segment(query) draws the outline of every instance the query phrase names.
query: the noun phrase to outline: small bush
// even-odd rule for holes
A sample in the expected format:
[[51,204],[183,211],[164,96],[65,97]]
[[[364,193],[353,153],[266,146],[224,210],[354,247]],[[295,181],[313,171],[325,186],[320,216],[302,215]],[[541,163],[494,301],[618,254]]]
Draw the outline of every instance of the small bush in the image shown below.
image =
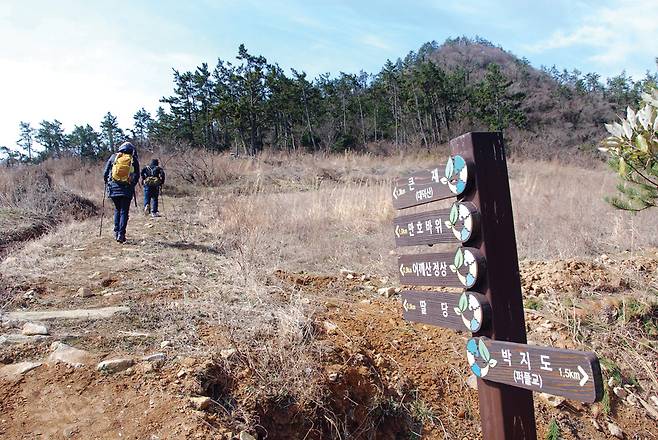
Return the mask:
[[542,300],[538,298],[533,297],[529,297],[525,299],[525,308],[535,310],[539,310],[542,308],[543,304]]
[[546,436],[546,440],[560,440],[560,429],[555,419],[551,420],[551,421],[549,425],[548,432]]
[[68,219],[83,220],[97,214],[99,209],[92,201],[71,191],[57,186],[53,184],[53,179],[50,174],[40,168],[32,167],[26,167],[15,173],[11,181],[5,181],[0,189],[0,207],[19,209],[48,218],[55,222],[64,221]]
[[240,174],[237,170],[239,166],[237,159],[233,159],[230,155],[213,153],[202,150],[190,150],[177,154],[168,159],[168,164],[171,165],[170,169],[174,176],[189,184],[207,187],[217,187],[236,179]]

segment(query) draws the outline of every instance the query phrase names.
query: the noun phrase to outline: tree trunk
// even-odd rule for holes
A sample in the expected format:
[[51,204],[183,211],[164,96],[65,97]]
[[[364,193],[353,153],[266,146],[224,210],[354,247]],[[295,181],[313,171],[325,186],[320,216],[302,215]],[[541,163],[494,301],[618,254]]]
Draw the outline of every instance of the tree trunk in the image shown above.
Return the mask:
[[347,131],[346,126],[346,109],[345,98],[343,94],[342,99],[342,105],[343,121],[342,130],[343,134],[346,134]]
[[305,90],[303,90],[303,96],[305,113],[310,137],[311,137],[311,141],[314,153],[317,149],[310,119],[310,115],[309,113]]
[[398,120],[397,99],[397,94],[393,94],[392,107],[392,111],[394,120],[395,130],[395,144],[398,145],[399,143],[399,129]]
[[416,110],[417,118],[419,126],[419,130],[424,143],[427,148],[428,144],[426,136],[423,127],[419,106],[417,93],[415,88],[414,86],[413,91],[413,92]]
[[360,95],[357,100],[358,100],[359,109],[361,122],[362,130],[363,144],[364,148],[366,144],[366,136],[365,123],[362,106]]
[[375,116],[373,118],[374,122],[373,124],[374,128],[374,141],[377,142],[377,106],[375,105],[374,111],[373,115]]

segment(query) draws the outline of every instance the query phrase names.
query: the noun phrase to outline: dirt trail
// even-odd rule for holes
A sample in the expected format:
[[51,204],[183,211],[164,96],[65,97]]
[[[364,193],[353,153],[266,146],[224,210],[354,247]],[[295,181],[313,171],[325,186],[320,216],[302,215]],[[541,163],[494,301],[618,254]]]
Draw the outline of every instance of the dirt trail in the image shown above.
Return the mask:
[[[148,334],[136,319],[138,308],[129,314],[96,321],[56,319],[51,322],[51,336],[37,343],[3,347],[3,362],[14,362],[28,358],[40,360],[47,356],[51,340],[62,340],[91,352],[94,361],[77,370],[60,364],[46,364],[26,374],[20,380],[2,384],[1,401],[0,438],[136,438],[197,438],[208,431],[203,422],[188,406],[188,400],[176,386],[175,363],[161,370],[145,373],[141,364],[131,371],[113,376],[106,376],[95,371],[95,362],[120,355],[140,356],[159,350],[160,339],[140,336]],[[16,297],[8,308],[35,313],[42,310],[94,309],[113,306],[134,306],[143,300],[147,302],[182,297],[182,293],[159,288],[171,284],[158,278],[158,257],[163,247],[183,245],[177,220],[194,201],[182,199],[176,204],[165,198],[167,212],[161,217],[153,219],[145,216],[133,206],[128,229],[128,241],[122,246],[111,239],[112,217],[105,215],[103,237],[98,237],[98,220],[73,225],[57,234],[56,243],[46,242],[48,261],[27,269],[14,288]],[[11,317],[4,330],[8,333],[20,332],[19,322],[12,322]],[[91,297],[76,294],[81,287],[90,288]],[[11,266],[13,258],[10,254],[5,263]]]
[[[163,218],[148,219],[133,209],[125,246],[111,240],[110,225],[99,239],[96,222],[77,223],[28,245],[28,249],[9,256],[0,267],[13,281],[12,300],[6,309],[28,311],[128,306],[130,313],[96,321],[53,320],[49,337],[30,344],[0,346],[0,362],[7,364],[25,360],[44,360],[51,351],[50,343],[59,340],[90,352],[93,361],[77,369],[49,362],[13,380],[0,379],[0,438],[149,439],[235,438],[236,428],[226,425],[221,402],[240,399],[253,391],[254,372],[245,373],[244,383],[233,384],[230,392],[214,383],[212,391],[198,378],[209,373],[210,358],[221,348],[224,337],[197,302],[220,280],[224,285],[213,294],[221,298],[235,281],[236,266],[206,231],[204,212],[211,208],[195,198],[166,199]],[[327,351],[317,367],[322,370],[329,408],[345,419],[370,416],[371,394],[376,391],[387,398],[390,409],[403,402],[418,419],[412,424],[395,417],[377,419],[380,426],[353,438],[385,438],[468,439],[480,437],[477,392],[465,384],[469,375],[463,354],[465,334],[404,322],[398,300],[381,298],[362,288],[362,282],[335,274],[299,274],[280,271],[267,274],[272,283],[272,295],[285,302],[294,295],[316,309],[313,320],[319,342]],[[538,427],[542,439],[551,420],[557,419],[564,439],[608,439],[606,423],[616,422],[630,438],[658,438],[656,423],[637,408],[613,401],[611,414],[601,414],[601,405],[584,405],[568,402],[555,409],[540,399],[535,399]],[[288,407],[267,407],[263,402],[255,433],[261,438],[324,438],[315,421],[295,419],[305,411]],[[135,358],[138,362],[128,370],[108,376],[95,370],[99,360],[124,356]],[[216,399],[210,410],[197,410],[190,404],[190,397],[205,393]],[[168,358],[161,366],[140,360],[140,356],[164,350]],[[5,320],[1,333],[20,333],[20,323]],[[85,297],[76,294],[81,287],[89,287],[93,296]],[[173,341],[170,347],[160,348],[164,339]],[[196,340],[186,330],[195,325]],[[543,276],[533,268],[530,275],[539,279]],[[197,348],[186,352],[186,343]],[[189,313],[178,320],[174,314]]]

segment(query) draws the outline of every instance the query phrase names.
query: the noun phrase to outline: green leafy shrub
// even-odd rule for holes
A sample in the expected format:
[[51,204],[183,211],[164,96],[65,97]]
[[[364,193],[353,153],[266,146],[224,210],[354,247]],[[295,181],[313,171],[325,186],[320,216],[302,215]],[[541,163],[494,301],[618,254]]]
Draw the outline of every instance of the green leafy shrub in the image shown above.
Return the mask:
[[546,440],[560,440],[560,429],[555,419],[551,420],[551,421],[549,425],[548,432],[546,436]]

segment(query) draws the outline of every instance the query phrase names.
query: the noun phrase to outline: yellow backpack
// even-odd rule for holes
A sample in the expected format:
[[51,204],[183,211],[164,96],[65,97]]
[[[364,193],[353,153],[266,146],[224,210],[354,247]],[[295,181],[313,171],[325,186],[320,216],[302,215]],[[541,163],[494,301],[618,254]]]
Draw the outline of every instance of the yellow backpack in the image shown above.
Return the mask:
[[125,153],[117,153],[112,168],[111,176],[113,181],[126,184],[130,184],[130,176],[134,171],[132,161],[132,155]]

